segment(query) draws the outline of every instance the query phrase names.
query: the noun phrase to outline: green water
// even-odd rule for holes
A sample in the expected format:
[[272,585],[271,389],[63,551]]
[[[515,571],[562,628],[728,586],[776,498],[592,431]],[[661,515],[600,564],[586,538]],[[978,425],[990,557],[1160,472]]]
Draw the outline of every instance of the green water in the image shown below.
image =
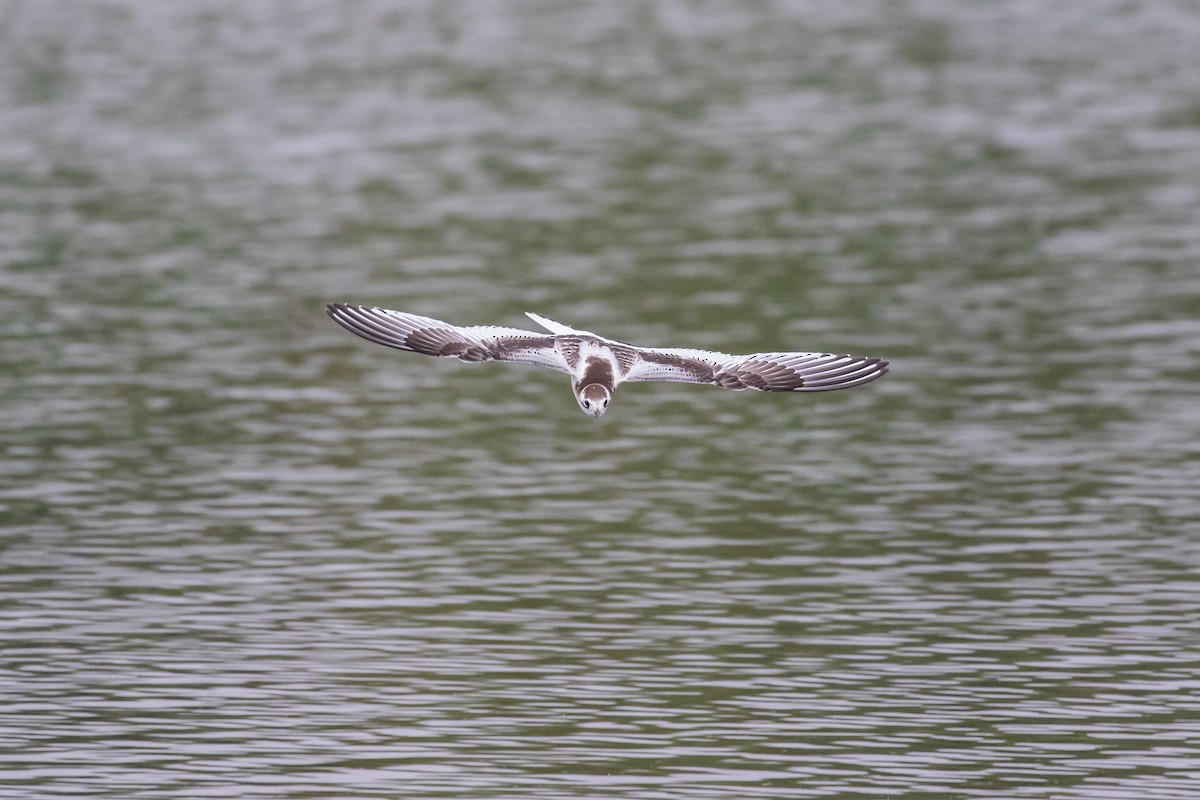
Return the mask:
[[[1200,85],[1195,67],[1200,12],[1180,2],[960,3],[326,2],[70,3],[35,0],[0,7],[0,795],[13,797],[1000,798],[1194,798],[1200,786],[1200,402]],[[448,363],[374,347],[339,330],[321,311],[329,300],[388,306],[465,324],[525,325],[525,309],[637,344],[728,350],[834,350],[889,358],[887,378],[847,392],[787,397],[667,384],[627,384],[598,423],[581,415],[561,374],[506,366]]]

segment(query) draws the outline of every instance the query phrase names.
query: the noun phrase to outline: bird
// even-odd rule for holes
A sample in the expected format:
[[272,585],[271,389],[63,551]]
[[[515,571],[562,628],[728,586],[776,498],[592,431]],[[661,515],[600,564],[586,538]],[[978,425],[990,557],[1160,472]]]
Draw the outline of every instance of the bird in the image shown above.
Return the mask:
[[569,375],[578,407],[589,417],[598,418],[606,413],[617,387],[624,382],[661,381],[709,384],[736,391],[809,392],[836,390],[862,385],[882,377],[888,370],[887,360],[819,352],[771,352],[735,355],[701,349],[643,347],[603,337],[590,331],[576,329],[529,311],[525,314],[546,332],[495,326],[458,326],[433,318],[395,310],[333,302],[326,305],[326,313],[344,329],[368,341],[396,349],[468,362],[505,362],[538,365]]

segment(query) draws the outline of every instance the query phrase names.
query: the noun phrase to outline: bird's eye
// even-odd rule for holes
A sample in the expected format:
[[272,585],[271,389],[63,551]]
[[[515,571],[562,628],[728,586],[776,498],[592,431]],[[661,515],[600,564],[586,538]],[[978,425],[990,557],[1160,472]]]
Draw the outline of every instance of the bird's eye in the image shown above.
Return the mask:
[[603,406],[606,407],[609,403],[609,401],[607,399],[603,401]]
[[589,400],[584,400],[582,406],[586,409],[590,409],[591,405]]

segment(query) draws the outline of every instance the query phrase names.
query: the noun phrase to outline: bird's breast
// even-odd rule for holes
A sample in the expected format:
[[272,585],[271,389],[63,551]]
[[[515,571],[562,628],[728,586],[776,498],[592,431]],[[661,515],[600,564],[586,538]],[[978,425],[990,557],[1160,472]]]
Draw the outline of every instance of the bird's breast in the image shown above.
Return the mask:
[[580,375],[576,385],[583,387],[593,383],[603,385],[610,391],[615,387],[615,380],[614,361],[602,353],[588,353],[584,358]]

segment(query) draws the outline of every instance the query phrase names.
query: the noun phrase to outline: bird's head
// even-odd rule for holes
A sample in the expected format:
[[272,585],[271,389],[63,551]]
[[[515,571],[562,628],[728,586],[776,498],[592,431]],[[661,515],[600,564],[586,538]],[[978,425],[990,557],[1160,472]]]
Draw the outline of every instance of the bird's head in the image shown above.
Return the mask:
[[595,418],[604,414],[611,399],[611,393],[604,385],[592,383],[583,387],[577,394],[577,400],[584,413]]

